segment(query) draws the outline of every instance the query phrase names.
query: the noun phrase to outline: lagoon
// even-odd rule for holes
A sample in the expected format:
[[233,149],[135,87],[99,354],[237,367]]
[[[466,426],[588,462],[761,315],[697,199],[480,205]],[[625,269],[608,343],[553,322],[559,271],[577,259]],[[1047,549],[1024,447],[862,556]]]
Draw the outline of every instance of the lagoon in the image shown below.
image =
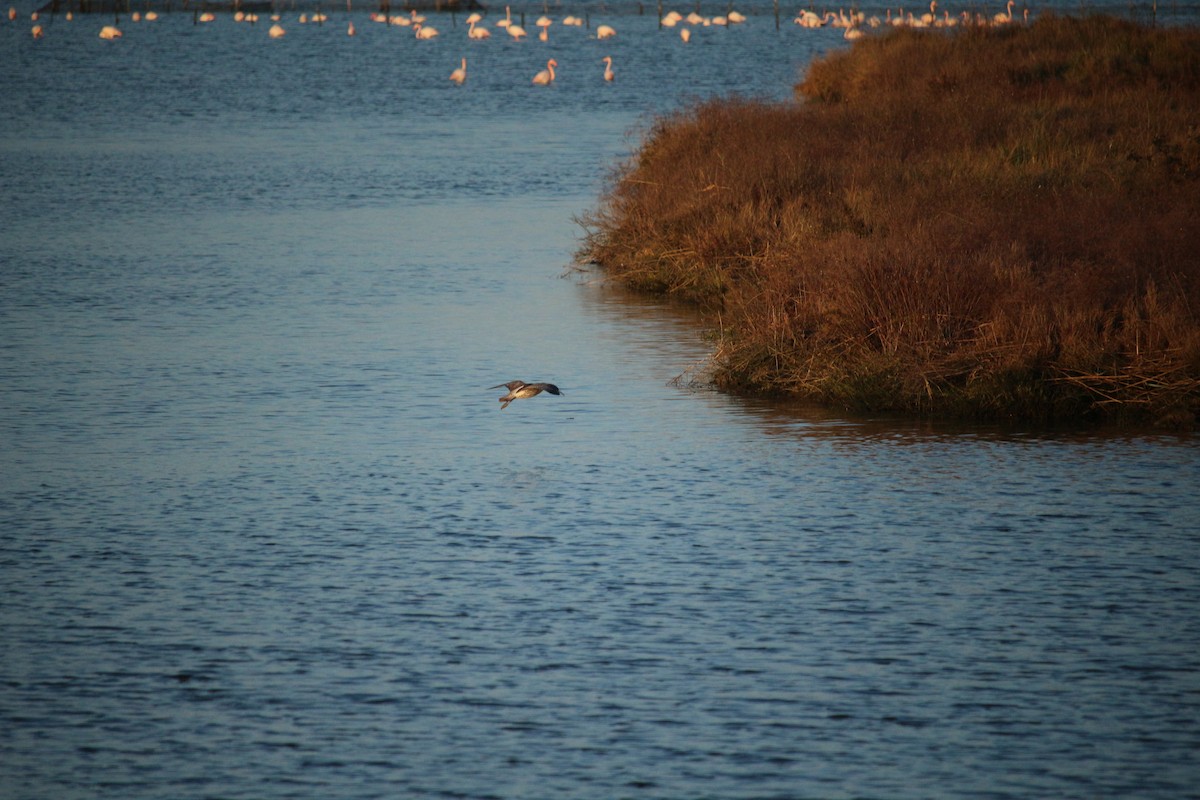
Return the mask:
[[[1200,449],[1195,436],[972,426],[872,418],[721,395],[687,383],[708,354],[700,323],[691,313],[623,293],[571,265],[584,213],[655,115],[699,97],[734,91],[781,99],[813,56],[844,45],[837,32],[780,28],[762,6],[743,27],[703,31],[687,47],[630,7],[610,13],[619,36],[604,43],[554,25],[548,42],[467,42],[461,21],[436,16],[440,39],[425,43],[355,13],[357,33],[285,21],[283,40],[223,17],[204,27],[182,13],[124,27],[121,41],[101,42],[92,19],[54,20],[36,42],[23,24],[0,28],[6,84],[0,127],[0,794],[7,798],[406,797],[1181,797],[1200,785]],[[496,382],[550,380],[565,390],[498,408]],[[528,85],[549,56],[562,65],[554,87]],[[465,54],[470,77],[458,88],[447,77]],[[618,80],[604,84],[600,57],[612,54]]]

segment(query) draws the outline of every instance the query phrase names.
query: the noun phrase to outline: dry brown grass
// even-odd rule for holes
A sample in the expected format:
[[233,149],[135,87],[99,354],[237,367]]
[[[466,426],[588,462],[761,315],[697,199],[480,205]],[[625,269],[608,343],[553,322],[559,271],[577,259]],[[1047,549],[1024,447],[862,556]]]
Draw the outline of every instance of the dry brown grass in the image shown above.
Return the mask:
[[588,234],[583,254],[629,285],[684,297],[720,312],[714,380],[729,390],[786,393],[859,408],[1048,419],[1129,418],[1194,423],[1200,403],[1200,32],[1142,28],[1110,18],[1043,18],[1033,25],[946,33],[903,31],[865,40],[811,66],[793,105],[722,98],[659,120],[633,159],[618,171],[600,208],[583,221]]

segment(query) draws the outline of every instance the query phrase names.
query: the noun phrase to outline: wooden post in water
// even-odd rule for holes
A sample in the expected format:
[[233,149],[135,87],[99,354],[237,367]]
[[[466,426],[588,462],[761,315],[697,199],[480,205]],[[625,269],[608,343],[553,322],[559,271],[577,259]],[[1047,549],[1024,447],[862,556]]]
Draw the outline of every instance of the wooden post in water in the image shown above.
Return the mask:
[[663,11],[663,7],[662,0],[658,0],[657,7],[658,22],[657,25],[660,31],[662,27]]

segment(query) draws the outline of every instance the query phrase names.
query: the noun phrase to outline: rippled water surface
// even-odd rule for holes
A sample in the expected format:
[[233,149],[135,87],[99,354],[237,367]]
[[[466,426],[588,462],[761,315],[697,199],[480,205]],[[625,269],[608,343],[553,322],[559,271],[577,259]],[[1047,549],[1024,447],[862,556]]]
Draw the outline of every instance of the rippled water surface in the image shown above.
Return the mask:
[[[570,268],[584,213],[655,113],[728,91],[783,100],[812,57],[844,45],[836,30],[776,29],[767,5],[739,29],[700,29],[688,46],[631,9],[590,12],[619,31],[606,43],[555,24],[548,42],[467,42],[461,20],[431,15],[442,36],[428,43],[355,14],[357,36],[347,37],[344,11],[324,26],[300,25],[289,11],[283,40],[223,16],[206,26],[179,12],[152,24],[123,21],[121,41],[98,40],[99,19],[46,20],[47,36],[34,42],[25,17],[0,27],[0,457],[0,798],[1196,797],[1200,779],[1200,450],[1194,437],[1057,433],[858,419],[684,388],[708,351],[690,314],[626,295]],[[552,380],[564,390],[499,408],[492,385],[515,378]],[[536,90],[528,81],[550,56],[561,64],[555,86]],[[470,77],[460,89],[446,78],[465,55]],[[612,54],[618,80],[606,86],[599,58]]]

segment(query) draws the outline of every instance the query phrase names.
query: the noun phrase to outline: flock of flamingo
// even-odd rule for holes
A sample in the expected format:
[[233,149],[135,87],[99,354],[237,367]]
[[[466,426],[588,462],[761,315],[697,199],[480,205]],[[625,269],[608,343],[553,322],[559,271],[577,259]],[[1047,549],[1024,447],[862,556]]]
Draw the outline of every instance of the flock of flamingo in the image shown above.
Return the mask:
[[[970,26],[1002,26],[1014,23],[1013,10],[1016,0],[1008,0],[1005,11],[990,16],[977,12],[973,14],[965,10],[955,17],[945,10],[940,17],[937,12],[938,0],[931,0],[928,12],[919,15],[899,9],[893,17],[892,9],[887,9],[884,17],[873,15],[869,17],[859,10],[848,14],[840,10],[836,14],[830,11],[820,15],[811,10],[803,11],[792,21],[803,28],[820,28],[828,25],[844,29],[843,37],[849,40],[857,39],[864,35],[863,26],[871,28],[901,27],[920,28],[951,28],[959,25]],[[1028,23],[1030,11],[1025,7],[1022,21]]]
[[[962,11],[957,17],[944,10],[939,17],[937,0],[930,0],[928,12],[919,15],[899,9],[894,16],[890,7],[882,18],[878,15],[866,16],[862,11],[829,11],[819,14],[810,9],[800,11],[792,22],[802,28],[813,29],[829,26],[843,29],[843,38],[851,40],[863,37],[865,28],[911,27],[916,28],[941,28],[961,25],[1000,26],[1014,23],[1013,8],[1017,0],[1007,0],[1006,11],[992,15]],[[672,10],[659,20],[660,28],[677,29],[683,43],[691,41],[693,28],[736,25],[746,21],[746,16],[731,9],[727,14],[708,17],[692,12],[686,16]],[[425,17],[413,10],[406,14],[389,15],[379,12],[370,13],[372,22],[411,29],[416,40],[430,40],[441,35],[437,29],[427,24]],[[494,26],[515,41],[529,37],[526,29],[512,18],[511,7],[505,6],[505,17],[495,22]],[[492,36],[482,14],[474,13],[466,18],[468,40],[485,40]],[[547,86],[554,83],[558,62],[549,58],[545,68],[533,75],[533,85]],[[543,15],[533,24],[539,28],[538,41],[547,42],[554,21]],[[286,35],[280,14],[272,14],[268,36],[276,40]],[[327,14],[316,12],[298,15],[298,23],[322,24],[329,20]],[[450,80],[459,85],[467,80],[467,59],[462,57],[461,65],[450,73]],[[124,36],[116,25],[104,25],[98,34],[101,39],[112,40]],[[611,25],[601,24],[594,31],[595,38],[601,40],[616,36],[616,31]],[[155,11],[135,12],[130,15],[131,22],[154,21],[160,17]],[[559,21],[565,27],[584,27],[585,18],[568,14]],[[34,11],[31,15],[33,37],[38,40],[45,35],[45,28],[38,22],[39,14]],[[233,14],[235,21],[253,24],[259,21],[257,14],[239,11]],[[611,56],[604,56],[603,80],[610,82],[615,78]],[[196,23],[212,22],[217,18],[211,11],[195,15]],[[357,35],[354,23],[349,21],[346,33],[350,36]],[[17,19],[17,9],[10,8],[7,15],[10,22]],[[1027,7],[1022,18],[1028,23],[1029,11]],[[74,16],[68,11],[65,17],[69,22]]]

